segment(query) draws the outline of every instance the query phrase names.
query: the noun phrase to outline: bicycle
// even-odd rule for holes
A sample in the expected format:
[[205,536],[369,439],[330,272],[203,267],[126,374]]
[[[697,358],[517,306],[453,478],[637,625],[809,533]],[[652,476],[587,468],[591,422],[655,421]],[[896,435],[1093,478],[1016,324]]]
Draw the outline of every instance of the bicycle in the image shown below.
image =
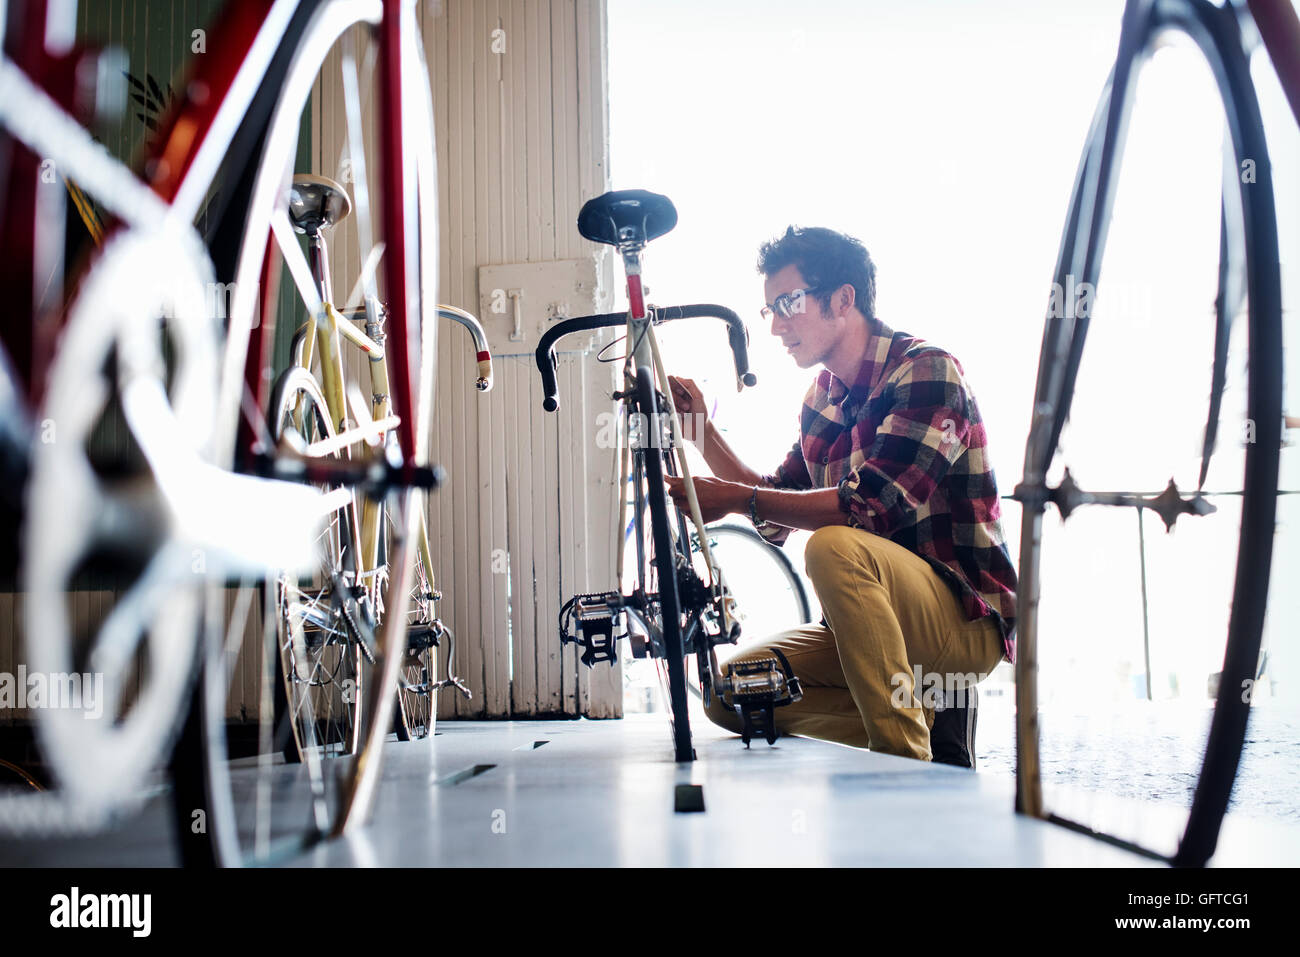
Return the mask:
[[[773,709],[801,697],[796,677],[777,657],[753,661],[725,676],[718,666],[716,645],[737,642],[740,632],[733,598],[714,559],[696,500],[671,394],[654,331],[655,324],[686,318],[711,317],[725,321],[739,389],[757,382],[748,368],[746,328],[734,312],[721,306],[706,304],[658,308],[645,304],[642,283],[642,255],[647,244],[675,227],[678,214],[668,197],[640,190],[612,191],[585,203],[578,217],[578,231],[588,240],[614,246],[622,259],[627,282],[629,311],[565,319],[554,324],[540,339],[536,352],[547,412],[559,409],[554,343],[564,335],[625,324],[628,348],[623,367],[623,388],[613,396],[619,404],[620,490],[631,480],[633,496],[634,581],[629,592],[618,591],[574,596],[561,610],[559,626],[562,643],[575,642],[584,649],[580,659],[587,665],[616,661],[618,623],[632,617],[643,627],[642,652],[657,661],[669,703],[674,757],[679,763],[695,760],[689,724],[686,657],[695,654],[702,697],[707,703],[713,694],[729,695],[744,718],[745,744],[758,733],[775,742]],[[680,474],[685,485],[698,545],[698,563],[692,553],[686,517],[675,509],[665,491],[664,476]],[[626,529],[626,496],[620,494],[618,530]],[[618,534],[616,570],[624,568],[624,535]]]
[[[228,0],[212,28],[212,51],[197,61],[134,173],[91,139],[84,90],[65,82],[75,6],[26,4],[22,19],[0,4],[0,123],[6,251],[3,284],[12,313],[24,318],[3,331],[22,403],[15,432],[31,438],[43,422],[58,423],[59,442],[10,446],[24,478],[22,570],[32,667],[60,673],[87,662],[107,677],[114,720],[95,727],[51,710],[35,712],[37,732],[64,799],[38,825],[73,817],[94,828],[140,804],[145,779],[168,753],[199,659],[201,683],[179,744],[179,765],[205,764],[216,773],[179,774],[175,785],[183,835],[202,830],[218,863],[242,862],[225,759],[225,645],[241,640],[253,601],[245,588],[229,616],[223,609],[226,579],[258,580],[270,569],[311,570],[316,530],[358,490],[386,504],[391,525],[385,623],[375,634],[376,679],[366,686],[356,755],[338,782],[326,782],[316,761],[308,761],[309,819],[290,821],[297,845],[349,830],[367,816],[381,761],[379,747],[392,724],[418,540],[418,493],[437,487],[440,474],[427,463],[436,334],[436,183],[429,83],[411,0]],[[307,271],[283,204],[305,102],[331,51],[338,52],[366,266],[360,276],[367,316],[386,301],[396,441],[362,457],[312,457],[257,442],[269,402],[268,369],[278,264],[267,252],[278,246],[301,293]],[[70,276],[66,302],[60,254],[63,184],[42,192],[42,166],[73,182],[110,216],[103,243]],[[64,595],[82,568],[106,561],[128,567],[125,592],[85,639],[73,633]],[[108,419],[117,422],[129,448],[113,465],[135,480],[130,488],[97,472],[92,436]],[[375,164],[365,165],[358,75],[375,77]],[[264,628],[259,737],[269,746],[274,640]],[[260,779],[255,857],[268,856],[270,788]],[[207,307],[209,292],[233,289],[230,315],[219,323]],[[218,181],[223,186],[200,237],[195,219]],[[381,186],[373,221],[367,168]],[[100,84],[90,101],[103,106],[108,86]],[[340,489],[322,497],[311,484]],[[319,296],[303,295],[319,311]]]
[[[277,583],[277,646],[293,740],[285,749],[286,760],[300,761],[308,748],[337,749],[352,755],[356,751],[363,668],[374,663],[374,631],[382,624],[384,587],[389,574],[386,559],[393,530],[381,499],[355,498],[335,514],[322,537],[324,563],[306,588],[295,576],[281,574]],[[315,174],[296,174],[287,202],[293,229],[308,238],[313,287],[323,305],[297,327],[291,345],[293,364],[281,374],[272,390],[269,440],[276,449],[285,445],[304,455],[335,457],[363,442],[379,448],[398,419],[390,413],[388,372],[384,347],[386,311],[380,302],[373,309],[335,308],[326,237],[352,210],[347,191],[337,182]],[[449,685],[469,696],[464,683],[449,672],[447,681],[437,681],[434,651],[445,637],[450,645],[454,638],[438,618],[424,509],[419,509],[416,562],[394,724],[399,740],[427,737],[436,720],[435,692]],[[438,315],[466,326],[475,341],[479,392],[486,393],[492,386],[491,360],[482,327],[471,313],[439,306]],[[344,354],[345,345],[359,351],[367,361],[371,399],[368,407]],[[350,445],[336,430],[355,434]],[[322,311],[327,323],[315,320]]]
[[[1274,531],[1282,421],[1281,302],[1277,227],[1268,149],[1249,67],[1249,48],[1243,37],[1253,17],[1300,122],[1300,23],[1287,3],[1250,2],[1248,7],[1215,6],[1205,0],[1132,0],[1126,5],[1116,62],[1094,115],[1076,177],[1056,267],[1054,290],[1097,285],[1138,71],[1158,40],[1171,31],[1188,35],[1211,68],[1226,113],[1232,148],[1225,152],[1225,176],[1220,209],[1219,273],[1210,397],[1196,490],[1185,496],[1173,481],[1159,494],[1083,491],[1066,469],[1053,486],[1048,480],[1071,408],[1089,322],[1088,314],[1047,314],[1022,480],[1013,497],[1023,504],[1016,674],[1017,714],[1017,810],[1179,866],[1203,866],[1213,854],[1241,754],[1251,704],[1243,691],[1257,675]],[[1256,431],[1246,450],[1241,493],[1241,517],[1230,620],[1214,714],[1191,806],[1175,852],[1167,854],[1057,815],[1044,805],[1040,770],[1037,654],[1042,520],[1047,504],[1054,503],[1064,521],[1081,505],[1095,504],[1153,510],[1171,530],[1178,520],[1214,513],[1205,485],[1218,437],[1233,320],[1248,292],[1247,414]],[[1249,181],[1238,173],[1247,159],[1254,174]]]

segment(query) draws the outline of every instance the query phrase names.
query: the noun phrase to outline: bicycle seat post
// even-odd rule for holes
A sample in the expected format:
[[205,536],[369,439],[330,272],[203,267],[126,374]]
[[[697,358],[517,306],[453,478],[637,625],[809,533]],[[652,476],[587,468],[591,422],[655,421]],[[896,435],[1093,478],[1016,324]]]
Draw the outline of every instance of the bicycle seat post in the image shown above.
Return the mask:
[[637,368],[653,369],[651,348],[649,338],[643,331],[648,320],[641,274],[641,254],[644,246],[640,243],[620,245],[619,249],[624,265],[629,306],[629,319],[632,347],[632,357]]
[[308,237],[309,249],[309,262],[322,302],[333,304],[332,287],[329,268],[328,248],[322,230],[340,223],[350,212],[351,202],[345,189],[339,184],[325,177],[309,174],[299,174],[294,176],[289,195],[289,215],[294,228]]
[[634,320],[643,320],[646,315],[643,289],[641,281],[641,253],[644,247],[639,245],[620,246],[619,250],[623,260],[625,272],[630,313],[630,317]]

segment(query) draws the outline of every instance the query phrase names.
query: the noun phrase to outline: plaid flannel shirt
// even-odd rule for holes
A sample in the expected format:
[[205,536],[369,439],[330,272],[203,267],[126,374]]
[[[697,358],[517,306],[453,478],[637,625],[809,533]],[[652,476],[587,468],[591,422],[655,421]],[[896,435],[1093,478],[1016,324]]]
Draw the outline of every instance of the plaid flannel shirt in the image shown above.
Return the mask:
[[[935,346],[873,320],[873,335],[854,383],[850,387],[824,369],[805,396],[800,422],[800,438],[774,474],[763,479],[770,487],[799,490],[837,487],[848,524],[884,536],[925,558],[962,600],[968,620],[994,615],[1001,631],[1007,661],[1013,661],[1017,579],[1000,524],[1000,502],[980,413],[957,359]],[[790,530],[770,525],[759,530],[772,541],[783,541]]]

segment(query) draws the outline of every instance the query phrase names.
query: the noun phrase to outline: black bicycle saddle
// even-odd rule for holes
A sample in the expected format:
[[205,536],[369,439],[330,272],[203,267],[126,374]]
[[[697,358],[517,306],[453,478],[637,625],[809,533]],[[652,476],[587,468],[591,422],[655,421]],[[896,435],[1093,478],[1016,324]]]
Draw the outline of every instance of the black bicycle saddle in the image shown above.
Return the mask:
[[577,223],[580,234],[588,240],[617,246],[630,245],[640,246],[672,230],[677,222],[677,213],[672,201],[663,195],[643,190],[618,190],[608,192],[585,203],[580,212]]

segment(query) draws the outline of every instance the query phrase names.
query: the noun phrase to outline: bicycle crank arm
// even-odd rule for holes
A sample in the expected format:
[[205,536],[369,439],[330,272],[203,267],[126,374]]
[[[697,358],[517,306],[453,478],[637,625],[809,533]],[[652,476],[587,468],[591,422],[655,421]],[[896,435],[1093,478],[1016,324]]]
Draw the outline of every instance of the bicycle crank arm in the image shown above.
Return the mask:
[[[203,460],[180,429],[160,381],[139,378],[127,383],[122,394],[122,409],[150,465],[162,497],[171,513],[173,539],[192,550],[187,566],[192,572],[215,575],[259,574],[270,568],[306,573],[318,562],[313,545],[329,512],[320,508],[321,493],[292,484],[268,482],[265,478],[229,472]],[[212,503],[239,502],[238,508],[214,508]]]

